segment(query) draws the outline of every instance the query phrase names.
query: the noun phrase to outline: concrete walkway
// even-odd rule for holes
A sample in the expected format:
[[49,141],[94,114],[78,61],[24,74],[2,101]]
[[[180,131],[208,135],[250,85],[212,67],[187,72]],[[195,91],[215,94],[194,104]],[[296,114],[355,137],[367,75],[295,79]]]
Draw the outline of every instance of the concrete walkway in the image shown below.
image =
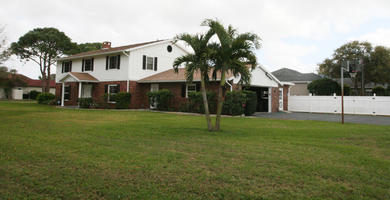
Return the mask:
[[[337,122],[341,122],[341,115],[339,114],[314,113],[294,113],[278,112],[276,113],[256,113],[255,115],[256,117],[271,118],[278,119],[301,120],[307,120],[324,121]],[[369,124],[380,125],[390,125],[390,116],[380,116],[358,115],[345,115],[345,123]]]

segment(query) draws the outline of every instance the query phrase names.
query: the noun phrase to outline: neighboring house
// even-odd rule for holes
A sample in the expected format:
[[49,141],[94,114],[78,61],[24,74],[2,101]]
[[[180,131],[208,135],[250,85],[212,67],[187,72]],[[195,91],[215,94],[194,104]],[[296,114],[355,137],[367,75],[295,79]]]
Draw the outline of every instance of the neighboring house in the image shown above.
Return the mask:
[[[31,91],[36,90],[34,91],[42,92],[42,80],[40,80],[32,79],[28,77],[21,74],[17,74],[15,75],[20,77],[19,78],[25,82],[25,86],[20,86],[16,87],[11,90],[11,99],[17,100],[21,100],[28,95]],[[51,80],[50,83],[50,93],[55,94],[55,80]],[[4,88],[0,88],[0,99],[4,99],[7,98]]]
[[[367,83],[365,83],[365,95],[373,95],[373,88],[380,86],[387,88],[389,84],[378,84],[371,82]],[[355,86],[354,81],[353,79],[346,77],[348,78],[344,78],[344,84],[350,86],[351,90],[351,92],[355,90]],[[362,85],[359,81],[357,85],[358,93],[359,95],[361,92],[361,87]],[[332,80],[334,80],[338,83],[341,84],[340,78],[335,78]]]
[[290,88],[290,95],[309,95],[310,93],[307,87],[312,81],[323,78],[319,75],[314,73],[301,73],[297,71],[287,68],[283,68],[272,72],[272,73],[277,79],[283,82],[290,82],[295,84]]
[[[119,92],[130,92],[132,95],[130,108],[150,108],[147,92],[168,89],[172,91],[174,95],[174,104],[178,109],[182,103],[187,101],[188,92],[200,90],[200,75],[195,73],[193,83],[189,84],[186,81],[184,68],[180,68],[177,74],[173,71],[173,62],[177,57],[188,54],[187,51],[172,40],[159,40],[150,42],[129,45],[118,47],[111,47],[111,42],[104,42],[101,50],[86,52],[58,59],[56,79],[56,95],[61,101],[61,106],[77,106],[77,100],[80,98],[100,98],[105,94],[115,94]],[[276,79],[273,75],[259,65],[252,73],[252,79],[249,88],[257,92],[259,100],[258,111],[273,112],[280,110],[287,110],[287,102],[288,84],[283,84]],[[239,78],[228,75],[226,90],[238,89]],[[217,91],[219,76],[216,81],[211,81],[207,89]],[[115,104],[108,99],[109,103]]]

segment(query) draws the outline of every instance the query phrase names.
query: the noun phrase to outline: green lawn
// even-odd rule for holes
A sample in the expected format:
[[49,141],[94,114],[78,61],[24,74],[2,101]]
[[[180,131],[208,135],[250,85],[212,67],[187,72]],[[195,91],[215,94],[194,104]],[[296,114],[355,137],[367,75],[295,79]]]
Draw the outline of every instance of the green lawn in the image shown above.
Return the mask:
[[341,125],[337,123],[309,121],[295,121],[249,118],[222,118],[222,132],[211,133],[205,130],[205,121],[203,117],[148,112],[104,110],[71,110],[39,105],[35,103],[12,102],[0,101],[0,199],[171,199],[390,199],[390,126],[382,126],[347,124]]

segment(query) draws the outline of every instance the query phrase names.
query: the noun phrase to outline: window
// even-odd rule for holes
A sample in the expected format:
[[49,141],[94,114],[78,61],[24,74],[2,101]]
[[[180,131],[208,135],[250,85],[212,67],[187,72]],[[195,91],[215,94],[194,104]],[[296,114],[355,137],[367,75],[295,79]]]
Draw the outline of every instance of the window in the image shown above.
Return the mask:
[[156,57],[148,57],[150,56],[143,55],[143,61],[142,66],[143,70],[152,70],[157,71],[157,66],[158,58]]
[[115,102],[115,98],[114,100],[116,94],[119,92],[119,85],[108,85],[108,102],[110,102],[114,103]]
[[93,71],[93,63],[94,65],[93,61],[94,62],[93,58],[89,59],[87,59],[83,60],[84,64],[83,62],[83,67],[82,71]]
[[147,57],[147,61],[146,68],[149,70],[153,70],[153,57]]
[[197,92],[196,88],[196,84],[187,84],[186,94],[186,98],[188,98],[188,94],[191,92]]
[[120,55],[116,55],[114,56],[107,56],[106,59],[106,70],[111,69],[120,69]]
[[68,62],[63,62],[62,65],[62,71],[63,73],[70,72],[71,72],[72,62],[73,61],[66,61]]
[[172,47],[173,46],[169,45],[167,46],[167,50],[169,53],[172,52]]
[[70,91],[70,85],[66,86],[65,85],[64,92],[64,99],[65,101],[69,101],[70,99],[70,93],[71,89]]

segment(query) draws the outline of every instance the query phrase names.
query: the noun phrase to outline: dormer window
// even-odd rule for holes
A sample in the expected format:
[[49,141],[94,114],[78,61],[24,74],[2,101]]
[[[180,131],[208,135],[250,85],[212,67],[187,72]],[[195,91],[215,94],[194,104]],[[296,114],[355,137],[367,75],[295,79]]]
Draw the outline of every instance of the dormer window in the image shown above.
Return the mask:
[[82,71],[93,71],[94,63],[94,59],[92,58],[88,59],[83,59],[82,67]]
[[63,62],[62,63],[62,73],[72,72],[70,71],[72,71],[72,61],[65,61]]

